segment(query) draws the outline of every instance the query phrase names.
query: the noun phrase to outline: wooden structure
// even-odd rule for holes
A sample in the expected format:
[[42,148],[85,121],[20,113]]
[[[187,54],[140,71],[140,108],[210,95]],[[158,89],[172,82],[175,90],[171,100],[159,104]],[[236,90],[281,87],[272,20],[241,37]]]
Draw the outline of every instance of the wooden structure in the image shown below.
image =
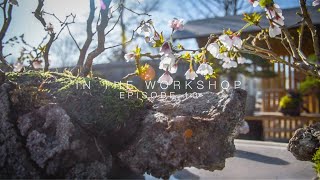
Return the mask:
[[[319,102],[315,95],[306,97],[304,99],[304,106],[313,114],[298,116],[300,117],[290,117],[277,113],[281,97],[285,95],[288,90],[297,90],[299,83],[305,79],[305,75],[287,66],[277,63],[275,63],[270,66],[268,70],[275,72],[278,76],[271,78],[267,78],[261,79],[262,103],[260,113],[246,117],[246,120],[258,120],[262,122],[263,126],[263,140],[282,141],[288,141],[292,136],[295,130],[320,120],[320,117]],[[241,29],[246,22],[242,21],[243,15],[238,16],[231,16],[207,19],[188,22],[185,27],[185,30],[174,35],[174,39],[181,39],[196,38],[199,46],[201,47],[205,45],[208,39],[209,35],[213,33],[219,35],[225,29],[231,28],[232,32]],[[290,32],[294,37],[297,42],[298,40],[298,35],[297,30],[301,27],[296,24],[302,19],[295,13],[300,12],[299,8],[283,10],[283,14],[285,18],[285,22]],[[277,40],[271,40],[271,45],[276,53],[281,56],[289,62],[293,61],[284,46]],[[309,55],[314,54],[312,46],[312,39],[309,32],[306,28],[303,38],[303,44],[305,44],[302,49],[305,55]],[[320,31],[320,14],[315,7],[308,7],[312,19],[319,33]],[[261,30],[257,27],[250,27],[243,32],[241,36],[245,37],[249,34],[255,34]],[[269,23],[264,17],[261,23],[261,27],[268,27]],[[264,44],[257,44],[260,46]]]

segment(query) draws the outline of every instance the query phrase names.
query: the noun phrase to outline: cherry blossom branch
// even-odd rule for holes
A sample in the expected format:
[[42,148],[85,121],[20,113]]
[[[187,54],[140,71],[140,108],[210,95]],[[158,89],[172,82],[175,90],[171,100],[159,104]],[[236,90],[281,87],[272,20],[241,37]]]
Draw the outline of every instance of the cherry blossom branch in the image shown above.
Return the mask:
[[298,49],[302,50],[300,49],[302,49],[303,38],[305,29],[305,25],[303,22],[300,26],[299,38]]
[[[304,73],[304,74],[319,78],[320,78],[320,76],[311,69],[304,69],[305,66],[300,67],[299,65],[300,65],[299,63],[295,64],[295,63],[292,64],[281,58],[275,53],[273,51],[256,46],[253,46],[246,43],[246,44],[243,45],[244,49],[245,47],[246,49],[242,50],[242,52],[251,54],[259,56],[263,58],[271,60],[275,60],[279,62],[295,69]],[[249,50],[246,50],[247,48]],[[261,54],[262,53],[264,54]]]
[[304,0],[300,0],[300,5],[301,11],[303,18],[303,19],[310,31],[312,36],[313,41],[313,45],[316,57],[317,57],[317,64],[320,65],[320,50],[319,39],[316,28],[315,27],[310,17],[310,15],[307,9],[306,5],[306,1]]
[[[55,34],[53,31],[51,34],[50,32],[50,37],[48,42],[47,43],[45,47],[44,56],[43,56],[45,64],[44,69],[44,71],[48,71],[49,69],[49,52],[52,44],[55,38]],[[44,5],[44,0],[38,0],[38,5],[34,13],[34,16],[38,19],[46,30],[47,24],[44,18],[43,17],[43,11],[42,9]]]
[[113,26],[105,33],[105,36],[107,36],[110,32],[114,30],[114,29],[117,25],[119,22],[121,18],[121,11],[123,11],[123,8],[120,9],[120,14],[117,19]]
[[[43,53],[43,57],[45,64],[43,69],[45,72],[49,70],[49,65],[50,67],[49,60],[49,55],[50,49],[53,43],[53,42],[57,40],[59,36],[66,26],[75,22],[75,19],[76,15],[74,15],[71,13],[70,15],[66,16],[64,21],[60,20],[54,13],[49,13],[44,11],[43,8],[44,4],[44,0],[38,0],[38,4],[36,9],[34,13],[34,15],[40,22],[43,26],[46,31],[48,31],[48,32],[50,36],[49,41],[46,43],[44,52]],[[53,26],[52,27],[51,23],[47,23],[43,17],[43,15],[50,15],[52,16],[60,23],[61,27],[60,31],[56,34],[54,31]],[[71,16],[72,17],[72,21],[70,22],[68,22],[68,20]]]
[[124,77],[123,77],[121,81],[124,82],[126,82],[130,79],[138,75],[135,71],[134,73],[130,73],[128,74]]

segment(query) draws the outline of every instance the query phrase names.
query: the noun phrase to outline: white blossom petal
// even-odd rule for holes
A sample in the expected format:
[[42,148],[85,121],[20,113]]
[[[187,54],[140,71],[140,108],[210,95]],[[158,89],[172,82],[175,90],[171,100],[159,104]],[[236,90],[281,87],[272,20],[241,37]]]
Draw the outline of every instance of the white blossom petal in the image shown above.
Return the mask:
[[196,73],[204,76],[207,75],[212,75],[213,73],[213,68],[209,65],[207,63],[204,63],[200,64],[200,65],[197,70]]
[[313,6],[317,6],[320,5],[320,0],[314,0],[312,4]]
[[212,43],[208,45],[207,50],[211,53],[213,57],[218,58],[220,55],[220,48],[218,44],[216,43]]
[[24,67],[22,63],[18,62],[17,62],[12,66],[14,67],[13,71],[16,72],[21,72],[22,68]]
[[124,57],[128,63],[130,60],[135,60],[135,53],[131,52],[126,54],[125,53]]
[[238,64],[244,64],[246,62],[246,58],[242,57],[238,57],[237,60]]
[[272,38],[276,37],[276,36],[281,34],[281,31],[280,27],[276,26],[271,26],[270,24],[269,31],[269,36]]
[[255,1],[254,1],[252,5],[254,6],[252,7],[257,7],[259,5],[259,1],[257,0]]
[[178,66],[179,65],[175,64],[169,68],[169,72],[172,74],[176,73],[178,68]]
[[169,86],[170,85],[173,83],[173,79],[170,75],[169,73],[165,72],[158,80],[157,82],[161,84],[165,84]]
[[195,80],[196,76],[197,77],[199,76],[195,73],[197,72],[193,72],[195,71],[190,69],[186,71],[185,75],[187,80],[190,79],[191,80]]
[[221,35],[219,38],[220,42],[229,50],[232,48],[233,44],[233,42],[231,38],[227,35]]

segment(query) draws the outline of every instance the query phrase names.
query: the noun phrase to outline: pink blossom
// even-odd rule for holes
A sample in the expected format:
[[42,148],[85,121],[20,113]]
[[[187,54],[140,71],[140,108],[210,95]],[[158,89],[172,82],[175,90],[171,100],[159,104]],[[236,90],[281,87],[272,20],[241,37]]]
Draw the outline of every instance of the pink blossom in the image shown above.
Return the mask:
[[170,27],[174,30],[176,30],[180,31],[184,29],[184,20],[182,19],[173,18],[175,19],[171,20],[170,20],[168,24],[169,24],[169,28]]
[[49,22],[46,28],[46,29],[49,33],[53,33],[54,29],[54,28],[53,24]]
[[165,72],[158,80],[157,82],[161,84],[166,84],[168,86],[172,84],[173,83],[173,79],[168,72]]
[[24,67],[22,63],[18,62],[17,62],[12,66],[14,67],[13,71],[16,72],[21,72],[21,71],[23,68]]
[[124,57],[128,63],[130,60],[135,60],[135,53],[131,52],[126,54],[125,53]]
[[41,69],[42,67],[42,61],[40,60],[34,60],[32,64],[35,70],[36,69]]
[[106,8],[106,6],[103,0],[100,0],[100,6],[102,10],[105,10]]
[[314,0],[312,4],[313,6],[317,6],[320,5],[320,0]]
[[259,0],[248,0],[250,4],[251,3],[253,6],[253,7],[257,7],[259,4]]
[[165,41],[167,42],[164,42],[162,46],[160,48],[160,53],[158,54],[162,55],[165,55],[173,53],[172,52],[171,46],[169,42]]

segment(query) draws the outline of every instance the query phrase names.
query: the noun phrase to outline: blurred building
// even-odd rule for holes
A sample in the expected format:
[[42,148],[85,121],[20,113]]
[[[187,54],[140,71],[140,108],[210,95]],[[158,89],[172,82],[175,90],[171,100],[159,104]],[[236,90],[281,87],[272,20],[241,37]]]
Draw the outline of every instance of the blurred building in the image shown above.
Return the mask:
[[[319,100],[315,94],[305,97],[303,102],[304,106],[311,112],[298,117],[290,117],[277,113],[279,106],[280,99],[286,94],[288,90],[297,90],[300,84],[307,76],[299,72],[294,69],[279,63],[271,63],[261,58],[257,61],[253,61],[251,71],[258,70],[260,72],[251,72],[257,74],[252,76],[246,76],[247,72],[234,72],[238,75],[234,76],[245,84],[245,88],[251,96],[248,100],[247,108],[259,111],[253,114],[249,111],[246,119],[256,123],[256,121],[261,122],[262,132],[262,140],[288,141],[288,139],[292,137],[293,133],[297,128],[305,126],[316,121],[320,121],[319,110]],[[236,16],[230,16],[204,19],[187,22],[183,31],[178,32],[174,34],[174,40],[196,39],[199,47],[203,47],[207,42],[210,34],[220,35],[223,31],[229,29],[234,32],[242,28],[246,23],[241,15]],[[292,9],[283,9],[283,15],[285,18],[285,22],[297,45],[299,39],[298,30],[301,25],[301,17],[297,15],[301,8],[294,8]],[[288,62],[292,62],[293,59],[279,40],[269,39],[274,52],[281,56]],[[314,54],[312,37],[306,26],[303,36],[302,52],[307,56]],[[317,7],[308,7],[312,21],[317,28],[317,32],[320,32],[320,14]],[[245,39],[249,34],[254,35],[260,32],[260,28],[256,26],[251,26],[245,29],[241,35]],[[269,22],[266,18],[262,18],[260,25],[263,27],[269,27]],[[261,41],[257,42],[257,46],[268,47],[264,42]],[[268,62],[268,65],[258,65],[260,61]],[[248,57],[252,60],[258,59],[257,57]],[[253,102],[256,102],[255,107],[251,108]],[[222,76],[222,78],[228,78],[228,76]],[[228,74],[233,73],[228,70]],[[270,71],[273,75],[269,76]]]

